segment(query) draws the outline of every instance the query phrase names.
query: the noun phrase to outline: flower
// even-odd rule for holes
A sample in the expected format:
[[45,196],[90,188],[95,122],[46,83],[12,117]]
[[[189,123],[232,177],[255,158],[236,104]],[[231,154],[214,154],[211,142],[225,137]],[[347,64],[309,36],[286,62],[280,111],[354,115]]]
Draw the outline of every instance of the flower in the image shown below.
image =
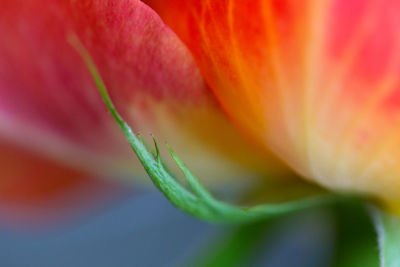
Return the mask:
[[[124,178],[141,176],[139,164],[132,164],[131,152],[105,108],[84,62],[70,41],[76,37],[89,52],[100,72],[118,109],[135,131],[155,134],[160,140],[166,140],[189,165],[193,172],[206,179],[222,181],[227,178],[256,176],[262,174],[282,175],[282,166],[272,152],[303,177],[331,189],[375,196],[397,210],[400,200],[399,137],[400,119],[399,115],[400,23],[400,2],[393,0],[309,0],[300,2],[292,0],[217,0],[213,1],[179,0],[96,0],[52,0],[0,0],[0,144],[5,147],[1,152],[4,172],[10,173],[0,192],[0,197],[11,203],[6,209],[25,198],[26,204],[39,197],[44,202],[52,201],[66,191],[80,199],[88,200],[88,189],[98,192],[110,187],[108,182],[87,177]],[[32,175],[20,172],[19,168],[32,169]],[[109,189],[98,195],[115,194],[115,190]],[[31,192],[26,195],[22,185],[28,184]],[[56,172],[61,174],[56,182],[50,178]],[[71,199],[71,194],[61,200]]]
[[261,147],[272,149],[278,156],[304,177],[334,190],[364,193],[378,197],[397,209],[400,199],[400,75],[400,2],[395,0],[380,1],[376,0],[309,0],[305,1],[283,0],[219,0],[215,1],[181,0],[147,0],[148,4],[154,8],[190,49],[203,75],[223,108],[241,131],[252,138]]
[[15,219],[18,214],[25,218],[39,207],[46,218],[55,212],[65,211],[59,207],[81,206],[80,202],[88,202],[90,198],[100,198],[121,193],[121,189],[103,178],[114,178],[114,183],[133,176],[142,176],[141,166],[135,162],[129,147],[107,112],[85,63],[69,41],[78,37],[93,58],[119,110],[135,130],[144,134],[153,133],[161,140],[166,140],[179,154],[183,155],[195,172],[211,180],[226,177],[247,177],[276,167],[268,154],[253,148],[233,129],[205,83],[188,49],[148,6],[137,0],[67,0],[0,0],[0,118],[1,172],[6,175],[0,180],[1,218],[6,213]]

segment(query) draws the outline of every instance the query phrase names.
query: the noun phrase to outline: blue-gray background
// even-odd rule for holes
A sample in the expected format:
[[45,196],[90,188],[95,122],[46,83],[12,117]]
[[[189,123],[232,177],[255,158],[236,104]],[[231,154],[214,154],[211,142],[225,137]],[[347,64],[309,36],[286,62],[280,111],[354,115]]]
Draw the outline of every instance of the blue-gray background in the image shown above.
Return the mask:
[[[17,231],[4,227],[0,227],[0,267],[70,267],[87,267],[94,266],[98,267],[151,266],[190,266],[190,261],[202,252],[206,251],[221,235],[229,233],[231,227],[211,225],[192,218],[175,209],[157,192],[148,192],[133,196],[113,204],[103,210],[60,226],[38,231]],[[328,220],[318,212],[307,212],[292,218],[288,218],[279,223],[263,243],[263,247],[257,255],[256,261],[250,266],[265,266],[275,267],[295,266],[314,267],[328,266],[331,248],[329,244],[332,235]]]

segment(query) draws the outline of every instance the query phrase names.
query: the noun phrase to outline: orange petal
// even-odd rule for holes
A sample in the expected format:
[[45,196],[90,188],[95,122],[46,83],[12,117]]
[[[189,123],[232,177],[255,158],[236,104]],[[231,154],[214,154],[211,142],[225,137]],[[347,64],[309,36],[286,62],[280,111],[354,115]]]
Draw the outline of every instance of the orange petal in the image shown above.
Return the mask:
[[216,1],[176,0],[149,0],[148,2],[177,33],[192,51],[207,81],[224,108],[242,130],[264,147],[269,147],[302,175],[330,188],[369,193],[391,202],[398,202],[400,194],[400,55],[400,2],[395,0],[382,1],[376,0],[309,0],[305,1],[285,0],[220,0]]

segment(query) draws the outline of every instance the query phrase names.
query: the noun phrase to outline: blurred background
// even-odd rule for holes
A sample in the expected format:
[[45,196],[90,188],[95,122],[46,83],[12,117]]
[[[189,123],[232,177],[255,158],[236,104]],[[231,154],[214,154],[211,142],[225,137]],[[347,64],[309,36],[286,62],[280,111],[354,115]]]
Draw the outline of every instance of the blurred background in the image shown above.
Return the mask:
[[[158,192],[135,192],[99,210],[62,223],[41,229],[17,229],[3,224],[0,228],[0,266],[6,267],[53,266],[67,267],[94,266],[102,267],[121,266],[192,266],[201,259],[205,260],[225,242],[232,237],[232,232],[238,231],[236,227],[212,225],[187,216],[176,209]],[[331,261],[333,229],[330,214],[325,211],[309,211],[278,220],[266,229],[245,235],[250,238],[261,237],[259,244],[248,256],[252,259],[245,264],[238,261],[233,266],[269,266],[273,267],[294,266],[305,266],[309,267],[330,266]],[[235,257],[245,250],[249,242],[243,239],[244,243],[237,242],[229,257]],[[225,266],[232,266],[227,262]]]

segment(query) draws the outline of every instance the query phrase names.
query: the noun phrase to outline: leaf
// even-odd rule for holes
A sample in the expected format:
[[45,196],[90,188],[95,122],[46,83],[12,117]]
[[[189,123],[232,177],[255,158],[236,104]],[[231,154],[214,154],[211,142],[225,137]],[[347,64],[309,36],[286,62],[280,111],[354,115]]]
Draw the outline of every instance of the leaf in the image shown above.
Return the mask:
[[370,209],[371,213],[375,226],[378,238],[378,242],[380,251],[380,257],[381,267],[400,267],[400,217],[393,214],[390,214],[375,206],[372,206]]
[[180,158],[169,147],[172,158],[184,175],[190,187],[190,191],[179,183],[165,166],[160,156],[156,139],[154,138],[155,151],[151,150],[143,141],[135,135],[129,126],[118,113],[109,95],[106,87],[94,63],[89,54],[76,36],[70,36],[69,41],[74,46],[85,62],[109,111],[121,129],[144,168],[154,184],[165,196],[171,203],[183,211],[196,217],[210,222],[231,223],[246,223],[261,220],[320,205],[324,205],[344,200],[339,196],[328,193],[282,203],[257,205],[249,208],[234,206],[230,204],[222,202],[214,198],[198,181],[194,174],[188,169]]

